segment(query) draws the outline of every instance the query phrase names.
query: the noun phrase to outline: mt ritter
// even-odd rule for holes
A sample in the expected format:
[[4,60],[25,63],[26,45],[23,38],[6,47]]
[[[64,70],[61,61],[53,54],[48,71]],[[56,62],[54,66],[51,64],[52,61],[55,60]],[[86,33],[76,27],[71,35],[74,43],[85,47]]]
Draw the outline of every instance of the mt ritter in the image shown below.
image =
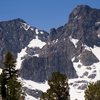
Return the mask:
[[42,91],[46,91],[46,88],[49,88],[47,84],[47,80],[50,79],[52,72],[60,72],[68,76],[69,79],[70,93],[71,100],[84,100],[84,91],[90,81],[94,82],[98,80],[100,80],[100,31],[100,10],[98,9],[92,8],[86,5],[78,5],[72,12],[69,16],[69,18],[68,23],[63,26],[56,28],[58,29],[52,28],[49,33],[43,30],[39,30],[38,28],[31,26],[28,24],[23,20],[19,18],[13,20],[0,22],[0,62],[1,70],[3,67],[3,62],[5,54],[7,51],[11,51],[16,59],[17,60],[16,67],[19,71],[20,79],[23,85],[23,89],[26,93],[26,100],[38,100],[41,95]]

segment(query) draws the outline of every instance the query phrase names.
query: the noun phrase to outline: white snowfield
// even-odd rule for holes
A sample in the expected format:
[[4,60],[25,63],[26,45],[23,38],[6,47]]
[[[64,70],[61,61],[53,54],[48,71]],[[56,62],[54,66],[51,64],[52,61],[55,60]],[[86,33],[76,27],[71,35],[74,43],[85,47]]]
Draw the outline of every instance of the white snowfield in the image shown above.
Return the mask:
[[23,87],[28,87],[26,88],[37,90],[35,89],[40,90],[42,90],[40,91],[46,92],[49,87],[48,82],[47,81],[43,83],[39,83],[29,80],[21,79],[22,84],[23,82]]
[[37,35],[35,40],[34,38],[29,44],[29,45],[27,46],[31,48],[32,46],[32,48],[37,47],[39,47],[41,49],[46,43],[41,41],[41,40],[38,39],[38,37]]
[[84,97],[84,91],[83,90],[79,90],[75,88],[72,86],[70,86],[70,93],[69,91],[71,100],[85,100]]
[[40,100],[36,98],[34,98],[34,97],[27,94],[26,95],[25,100]]
[[2,69],[0,67],[0,75],[2,73]]
[[[26,87],[30,89],[36,90],[40,90],[44,92],[46,92],[48,88],[49,89],[50,88],[47,81],[46,81],[43,83],[38,83],[30,80],[26,80],[21,78],[19,78],[19,81],[21,81],[23,85],[23,87]],[[39,97],[38,99],[31,96],[27,94],[26,95],[25,100],[39,100]]]
[[[100,51],[100,47],[98,47],[94,46],[94,48],[90,48],[86,46],[85,45],[86,48],[84,49],[86,49],[93,52],[95,56],[99,59],[99,62],[98,63],[94,63],[94,64],[90,66],[86,66],[82,65],[82,63],[80,61],[76,63],[75,61],[73,64],[75,69],[78,76],[78,78],[74,79],[69,79],[70,93],[71,100],[77,100],[75,99],[80,100],[85,100],[84,95],[84,89],[81,89],[82,87],[87,86],[89,82],[97,82],[95,81],[100,80],[100,53],[99,55]],[[74,57],[72,60],[73,62]],[[94,76],[96,77],[93,77]]]

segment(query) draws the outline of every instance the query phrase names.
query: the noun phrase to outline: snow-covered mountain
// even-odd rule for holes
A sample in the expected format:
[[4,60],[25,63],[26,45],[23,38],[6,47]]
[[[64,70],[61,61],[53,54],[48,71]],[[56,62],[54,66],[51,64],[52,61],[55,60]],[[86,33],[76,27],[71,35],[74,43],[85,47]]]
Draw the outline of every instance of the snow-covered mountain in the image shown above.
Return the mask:
[[46,80],[50,79],[52,72],[57,71],[67,75],[69,79],[70,93],[71,100],[84,100],[84,91],[86,88],[89,82],[94,82],[98,80],[100,80],[100,53],[99,55],[100,49],[100,10],[98,9],[92,8],[86,5],[78,5],[72,12],[69,17],[69,20],[67,24],[56,29],[52,28],[48,34],[47,32],[31,26],[21,19],[17,19],[9,21],[0,22],[0,64],[3,61],[5,52],[7,51],[11,51],[14,55],[17,61],[16,65],[16,69],[20,69],[20,75],[19,79],[22,83],[23,85],[23,89],[26,93],[26,100],[38,100],[41,95],[41,93],[46,91],[49,87]]

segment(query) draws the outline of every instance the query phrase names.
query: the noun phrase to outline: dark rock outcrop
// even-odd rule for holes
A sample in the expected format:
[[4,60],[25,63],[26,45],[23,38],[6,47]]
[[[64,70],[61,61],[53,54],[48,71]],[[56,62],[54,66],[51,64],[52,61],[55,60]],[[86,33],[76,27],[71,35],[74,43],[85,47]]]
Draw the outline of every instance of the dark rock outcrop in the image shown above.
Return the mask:
[[100,62],[99,61],[95,55],[90,51],[86,50],[84,50],[81,55],[80,58],[81,61],[83,65],[88,66],[92,65],[94,63]]
[[65,36],[71,35],[73,38],[81,40],[82,42],[83,43],[91,47],[95,46],[93,45],[100,46],[100,38],[98,37],[98,33],[96,32],[100,29],[100,25],[97,23],[100,22],[100,16],[99,18],[100,14],[100,10],[92,8],[86,5],[80,5],[76,7],[72,12],[69,17],[69,20],[67,25],[65,25]]

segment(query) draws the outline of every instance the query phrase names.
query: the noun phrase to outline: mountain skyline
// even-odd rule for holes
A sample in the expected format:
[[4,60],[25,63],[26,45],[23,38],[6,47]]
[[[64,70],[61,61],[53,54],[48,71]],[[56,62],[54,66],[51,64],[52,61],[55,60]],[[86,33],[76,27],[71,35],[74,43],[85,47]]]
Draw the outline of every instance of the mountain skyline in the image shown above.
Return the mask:
[[47,82],[51,77],[52,72],[59,72],[68,76],[69,81],[68,81],[70,89],[70,96],[71,100],[85,100],[84,95],[84,90],[86,89],[89,82],[95,82],[100,79],[100,54],[99,56],[100,48],[100,9],[95,9],[87,5],[78,5],[71,13],[69,16],[68,24],[67,22],[64,26],[58,26],[60,27],[56,29],[52,28],[49,34],[46,31],[38,29],[38,27],[32,27],[26,20],[18,18],[7,21],[4,21],[0,22],[0,62],[1,66],[0,70],[2,70],[2,66],[5,53],[9,50],[9,51],[13,53],[15,58],[16,58],[16,69],[19,69],[19,80],[22,82],[23,86],[23,91],[25,91],[26,97],[25,95],[25,100],[38,100],[40,97],[42,92],[46,91],[48,89],[48,85]]
[[100,1],[98,0],[93,1],[91,2],[90,0],[86,1],[87,0],[80,0],[82,1],[78,0],[77,1],[67,0],[62,0],[64,1],[58,0],[60,1],[56,0],[41,0],[43,1],[35,0],[29,0],[31,1],[25,0],[13,0],[5,1],[7,0],[2,0],[0,3],[0,21],[9,20],[19,18],[23,19],[27,22],[32,26],[36,26],[37,28],[42,29],[48,31],[49,31],[49,29],[54,27],[56,28],[63,25],[68,21],[68,17],[71,12],[77,5],[82,5],[80,4],[87,5],[88,5],[94,8],[98,8],[99,10],[100,6],[99,8]]

